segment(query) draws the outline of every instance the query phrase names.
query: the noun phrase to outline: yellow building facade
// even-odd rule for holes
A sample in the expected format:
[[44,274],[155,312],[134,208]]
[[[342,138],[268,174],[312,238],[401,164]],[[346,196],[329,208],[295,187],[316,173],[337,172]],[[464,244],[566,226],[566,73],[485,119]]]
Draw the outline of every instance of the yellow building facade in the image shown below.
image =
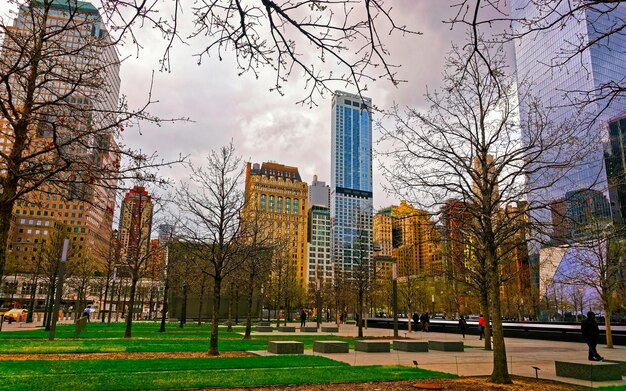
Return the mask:
[[403,200],[398,206],[392,206],[381,210],[374,218],[374,238],[375,256],[387,257],[391,256],[396,260],[399,277],[421,274],[436,275],[442,270],[442,259],[440,235],[428,212],[417,209]]
[[284,253],[288,258],[291,269],[294,273],[299,286],[306,290],[307,238],[308,210],[307,200],[308,196],[308,184],[302,181],[297,168],[270,162],[265,162],[260,165],[248,163],[246,169],[246,179],[245,188],[246,206],[242,215],[242,225],[255,225],[247,220],[255,218],[262,220],[268,238],[274,243],[282,248]]

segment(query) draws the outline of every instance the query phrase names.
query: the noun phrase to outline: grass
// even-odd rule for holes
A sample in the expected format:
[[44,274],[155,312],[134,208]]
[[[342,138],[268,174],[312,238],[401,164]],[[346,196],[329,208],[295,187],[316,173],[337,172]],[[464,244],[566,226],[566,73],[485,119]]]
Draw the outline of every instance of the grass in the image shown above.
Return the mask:
[[626,385],[618,385],[616,386],[608,386],[606,387],[592,388],[584,391],[626,391]]
[[[15,331],[0,333],[0,354],[42,354],[65,353],[102,353],[139,352],[207,352],[210,334],[210,325],[206,324],[199,326],[190,324],[181,330],[174,324],[170,324],[165,333],[159,333],[157,324],[152,322],[138,323],[133,326],[133,339],[123,339],[124,331],[124,324],[120,323],[108,325],[94,322],[87,325],[86,331],[82,332],[79,338],[74,338],[74,325],[58,325],[55,341],[48,341],[48,332],[42,330]],[[235,351],[266,350],[268,340],[295,340],[303,342],[306,349],[311,349],[314,340],[338,340],[347,341],[354,349],[354,339],[327,335],[269,335],[257,336],[250,340],[242,340],[244,328],[234,328],[242,333],[219,330],[219,351]]]
[[129,389],[160,389],[218,387],[248,387],[268,385],[275,385],[344,382],[357,382],[430,378],[451,378],[456,376],[447,374],[400,366],[371,366],[353,367],[326,358],[315,356],[274,356],[270,357],[255,357],[204,359],[115,360],[57,361],[39,361],[3,362],[3,377],[13,379],[10,383],[0,383],[0,389],[24,390],[51,389],[112,390]]
[[[97,390],[202,388],[213,387],[246,387],[297,384],[376,381],[450,377],[456,376],[421,369],[398,366],[367,366],[355,367],[320,356],[297,355],[293,356],[194,358],[183,358],[92,360],[46,360],[0,361],[3,377],[11,382],[0,382],[0,389],[23,390],[66,389]],[[209,343],[210,329],[208,324],[200,326],[190,324],[181,330],[176,324],[170,324],[165,333],[157,333],[158,324],[150,322],[139,322],[133,325],[133,339],[122,339],[124,327],[121,323],[108,325],[94,322],[89,324],[80,338],[73,339],[74,325],[58,325],[56,341],[47,341],[48,333],[42,330],[0,333],[0,354],[21,354],[155,352],[207,352]],[[242,334],[220,329],[219,349],[224,352],[231,351],[266,350],[268,340],[294,340],[303,342],[307,349],[312,348],[314,340],[340,340],[348,342],[354,348],[355,339],[326,335],[269,335],[257,336],[250,340],[242,340]],[[239,327],[234,330],[242,332],[243,328]]]

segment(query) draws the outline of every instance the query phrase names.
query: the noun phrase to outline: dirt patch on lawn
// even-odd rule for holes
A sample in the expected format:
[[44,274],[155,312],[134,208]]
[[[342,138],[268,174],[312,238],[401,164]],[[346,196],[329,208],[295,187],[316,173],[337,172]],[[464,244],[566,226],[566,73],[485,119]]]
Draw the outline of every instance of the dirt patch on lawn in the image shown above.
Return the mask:
[[239,388],[220,389],[220,390],[237,391],[251,390],[258,391],[274,391],[286,389],[294,391],[352,391],[356,390],[375,391],[432,390],[477,391],[525,391],[529,390],[544,391],[581,390],[583,387],[551,381],[546,381],[540,380],[538,384],[534,379],[518,377],[513,377],[513,384],[509,385],[501,385],[490,383],[487,377],[466,377],[457,379],[429,379],[405,381],[383,382],[328,384],[279,386],[271,387]]
[[0,354],[0,361],[5,360],[107,360],[130,359],[149,359],[172,358],[213,358],[236,357],[254,356],[255,355],[247,352],[236,352],[226,352],[222,353],[218,356],[211,356],[205,352],[159,352],[145,353],[139,352],[117,353],[79,353],[57,354]]

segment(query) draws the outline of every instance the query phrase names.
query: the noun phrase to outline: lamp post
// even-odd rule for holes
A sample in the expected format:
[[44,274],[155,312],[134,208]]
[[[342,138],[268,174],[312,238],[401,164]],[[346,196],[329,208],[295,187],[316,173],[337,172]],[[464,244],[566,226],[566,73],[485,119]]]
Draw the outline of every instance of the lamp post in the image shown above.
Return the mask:
[[398,308],[397,297],[398,293],[397,288],[397,266],[394,261],[392,268],[392,284],[393,306],[393,316],[394,334],[394,338],[398,338],[398,316],[397,312]]
[[432,310],[431,317],[434,316],[435,312],[435,297],[434,293],[431,297],[432,305]]
[[316,297],[317,317],[317,328],[320,328],[321,322],[321,291],[320,293],[321,288],[320,284],[320,280],[318,277],[316,280]]
[[63,283],[65,267],[66,264],[70,241],[66,238],[64,240],[62,253],[58,271],[58,276],[57,285],[55,290],[56,294],[55,296],[52,317],[52,321],[50,327],[49,340],[53,341],[55,337],[56,325],[58,321],[60,303],[63,292]]
[[34,277],[33,282],[31,285],[31,294],[28,313],[27,316],[26,323],[32,323],[34,314],[35,307],[36,293],[38,280],[38,276],[40,269],[42,255],[41,250],[42,252],[42,246],[40,246],[38,260]]

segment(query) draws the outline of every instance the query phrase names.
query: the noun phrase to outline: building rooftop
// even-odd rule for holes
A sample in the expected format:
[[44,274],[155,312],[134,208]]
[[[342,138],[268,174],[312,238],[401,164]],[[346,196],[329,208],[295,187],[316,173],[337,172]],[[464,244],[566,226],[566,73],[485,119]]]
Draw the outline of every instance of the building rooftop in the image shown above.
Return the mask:
[[250,175],[262,175],[268,177],[273,177],[285,179],[289,179],[300,182],[302,181],[297,167],[292,167],[277,163],[269,162],[265,162],[260,165],[260,167],[258,163],[253,164],[250,170]]
[[[99,14],[98,9],[91,3],[86,1],[68,0],[52,0],[47,2],[52,9],[67,10],[77,10],[84,13],[92,13]],[[40,6],[44,6],[45,4],[44,0],[35,0],[34,2]]]

